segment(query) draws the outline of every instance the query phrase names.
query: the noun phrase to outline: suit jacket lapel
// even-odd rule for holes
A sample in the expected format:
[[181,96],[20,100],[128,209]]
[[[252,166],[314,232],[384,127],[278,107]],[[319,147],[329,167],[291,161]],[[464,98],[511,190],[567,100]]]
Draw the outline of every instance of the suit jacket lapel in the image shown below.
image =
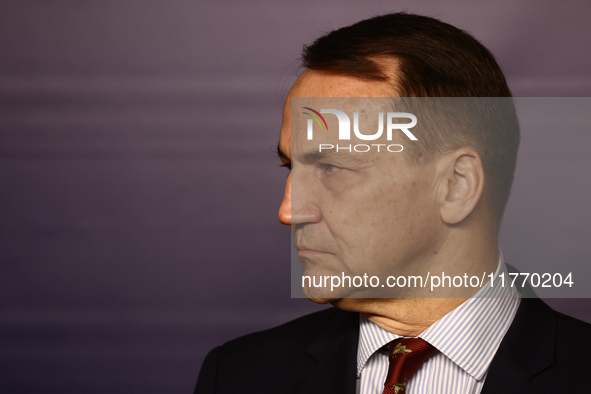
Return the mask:
[[491,394],[500,392],[525,394],[530,393],[540,393],[539,389],[530,382],[534,375],[551,366],[554,358],[554,349],[556,326],[556,316],[553,310],[539,299],[535,298],[523,298],[513,322],[502,342],[490,366],[481,394]]
[[334,317],[316,336],[310,344],[307,351],[318,363],[317,367],[312,370],[302,379],[295,384],[293,392],[299,394],[314,393],[333,394],[356,394],[356,364],[359,333],[359,314],[340,311]]

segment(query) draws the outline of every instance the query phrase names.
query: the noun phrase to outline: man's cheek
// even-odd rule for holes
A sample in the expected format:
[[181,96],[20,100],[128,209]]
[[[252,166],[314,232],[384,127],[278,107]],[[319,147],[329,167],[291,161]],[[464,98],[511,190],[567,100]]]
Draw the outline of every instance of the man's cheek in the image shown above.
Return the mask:
[[323,186],[327,193],[337,196],[342,199],[355,199],[359,194],[359,190],[367,189],[367,178],[365,175],[355,171],[347,169],[341,169],[328,174],[321,174],[319,177],[321,181],[321,185]]

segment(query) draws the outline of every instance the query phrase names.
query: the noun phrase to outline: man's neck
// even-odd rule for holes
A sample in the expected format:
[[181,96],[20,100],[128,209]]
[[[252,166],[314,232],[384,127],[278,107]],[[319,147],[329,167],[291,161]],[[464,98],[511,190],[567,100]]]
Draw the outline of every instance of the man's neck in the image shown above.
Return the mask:
[[[349,311],[356,311],[362,314],[369,320],[378,326],[389,332],[406,337],[416,337],[441,318],[462,304],[480,289],[475,288],[470,295],[454,298],[346,298],[335,300],[332,304],[341,309]],[[500,259],[498,252],[498,247],[495,243],[494,253],[490,248],[485,255],[473,256],[476,261],[480,259],[479,270],[483,273],[491,273],[497,270]]]
[[416,337],[438,320],[467,300],[467,298],[401,298],[399,299],[342,299],[333,303],[335,306],[345,310],[357,310],[362,309],[367,311],[361,313],[369,320],[378,326],[389,332],[406,337]]

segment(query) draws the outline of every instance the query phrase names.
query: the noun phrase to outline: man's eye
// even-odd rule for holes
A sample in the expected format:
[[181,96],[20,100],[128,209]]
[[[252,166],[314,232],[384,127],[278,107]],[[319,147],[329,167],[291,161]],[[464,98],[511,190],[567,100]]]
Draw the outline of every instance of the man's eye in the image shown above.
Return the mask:
[[322,166],[326,172],[331,173],[340,170],[341,168],[334,165],[328,164],[322,164]]

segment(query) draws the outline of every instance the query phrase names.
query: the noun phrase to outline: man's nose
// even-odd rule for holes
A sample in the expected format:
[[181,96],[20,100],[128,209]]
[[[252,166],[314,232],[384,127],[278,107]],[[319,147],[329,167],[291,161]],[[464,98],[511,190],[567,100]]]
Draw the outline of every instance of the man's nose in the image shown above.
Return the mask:
[[292,200],[291,185],[291,173],[287,178],[283,201],[279,209],[278,216],[280,223],[287,225],[293,225],[307,223],[314,223],[318,222],[323,218],[320,211],[316,206],[304,201],[298,201]]
[[286,225],[291,225],[291,172],[288,176],[286,183],[283,200],[280,206],[278,214],[278,218],[280,223]]

